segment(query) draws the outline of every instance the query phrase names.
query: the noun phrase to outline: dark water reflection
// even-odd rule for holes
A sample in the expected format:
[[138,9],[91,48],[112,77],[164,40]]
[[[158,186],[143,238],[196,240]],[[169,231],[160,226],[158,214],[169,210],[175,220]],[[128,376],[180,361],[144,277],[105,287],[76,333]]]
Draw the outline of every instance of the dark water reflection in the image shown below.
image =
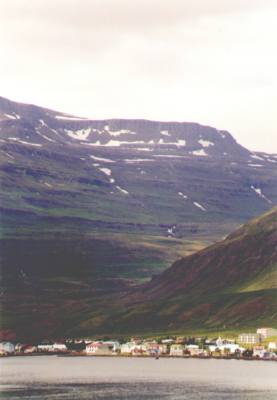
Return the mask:
[[23,387],[15,387],[3,388],[0,397],[6,399],[15,400],[20,399],[43,400],[61,399],[62,400],[76,399],[85,400],[96,400],[101,399],[106,400],[110,399],[117,400],[122,399],[145,400],[163,399],[164,400],[248,400],[276,400],[277,396],[277,392],[259,390],[243,389],[236,389],[229,387],[222,388],[215,386],[196,384],[168,383],[154,382],[140,382],[138,383],[115,383],[79,384],[57,385],[35,385]]

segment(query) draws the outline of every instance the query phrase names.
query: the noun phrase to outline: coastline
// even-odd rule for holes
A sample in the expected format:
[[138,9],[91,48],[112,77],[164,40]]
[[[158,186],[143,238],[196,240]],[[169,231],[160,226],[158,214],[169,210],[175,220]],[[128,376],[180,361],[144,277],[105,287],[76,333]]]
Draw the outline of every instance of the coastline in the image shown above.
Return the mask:
[[23,353],[5,355],[1,355],[0,358],[29,357],[36,357],[45,356],[50,357],[73,358],[118,358],[141,359],[154,359],[158,361],[160,359],[193,359],[206,360],[210,359],[217,360],[227,360],[248,361],[252,361],[277,362],[277,358],[272,358],[248,357],[222,356],[211,356],[213,355],[205,356],[189,355],[181,356],[177,356],[165,354],[162,354],[157,357],[143,354],[138,355],[122,354],[88,354],[84,352],[67,352],[63,353],[59,352],[41,352],[37,353],[33,353],[29,354]]

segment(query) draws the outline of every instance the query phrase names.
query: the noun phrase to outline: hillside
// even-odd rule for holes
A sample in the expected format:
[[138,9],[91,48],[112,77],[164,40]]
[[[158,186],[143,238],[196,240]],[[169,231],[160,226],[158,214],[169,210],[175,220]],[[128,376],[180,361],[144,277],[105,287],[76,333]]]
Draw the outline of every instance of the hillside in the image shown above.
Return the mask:
[[121,299],[124,305],[123,311],[115,312],[97,326],[97,319],[83,322],[77,329],[86,330],[89,326],[94,329],[106,332],[141,332],[194,331],[250,329],[255,329],[259,324],[264,324],[277,327],[277,208],[275,208],[261,217],[251,221],[220,242],[174,263],[169,269]]
[[[84,240],[97,251],[98,240],[106,240],[121,275],[121,259],[116,256],[118,247],[138,254],[138,262],[125,273],[132,279],[148,279],[156,271],[163,270],[178,258],[214,242],[248,219],[270,209],[277,201],[277,156],[251,152],[239,145],[228,132],[194,123],[162,122],[139,120],[113,120],[97,121],[73,116],[31,105],[23,104],[0,98],[1,232],[5,249],[21,247],[20,262],[25,273],[36,268],[29,265],[28,249],[34,245],[44,253],[53,253],[52,242],[58,240],[60,244],[65,238],[65,249]],[[100,253],[95,258],[110,271],[109,277],[114,277],[113,268]],[[141,248],[147,253],[150,247],[157,256],[141,260]],[[62,261],[60,255],[54,263],[59,265]],[[91,256],[87,257],[85,264],[91,264]]]
[[[0,98],[1,234],[1,327],[13,329],[23,335],[60,332],[64,328],[80,327],[90,314],[89,328],[105,328],[107,318],[116,325],[112,303],[122,305],[121,294],[129,298],[135,285],[145,282],[164,271],[176,260],[193,253],[221,239],[247,220],[269,210],[277,201],[277,155],[252,152],[239,145],[229,132],[195,123],[116,119],[99,121],[76,117],[33,105],[23,104]],[[147,297],[156,298],[160,291],[167,295],[174,286],[169,279],[168,288],[157,278],[157,287],[147,286]],[[254,281],[247,289],[256,287]],[[142,297],[136,293],[139,302]]]
[[169,332],[198,332],[255,329],[259,325],[277,326],[277,207],[240,228],[224,240],[194,254],[179,260],[168,269],[148,282],[131,288],[113,280],[104,289],[97,279],[89,281],[85,280],[86,274],[78,279],[70,277],[67,273],[67,279],[48,279],[46,288],[44,280],[25,277],[18,284],[16,292],[2,293],[2,328],[16,333],[18,338],[31,339],[50,337],[105,335],[114,336],[133,334],[165,334]]

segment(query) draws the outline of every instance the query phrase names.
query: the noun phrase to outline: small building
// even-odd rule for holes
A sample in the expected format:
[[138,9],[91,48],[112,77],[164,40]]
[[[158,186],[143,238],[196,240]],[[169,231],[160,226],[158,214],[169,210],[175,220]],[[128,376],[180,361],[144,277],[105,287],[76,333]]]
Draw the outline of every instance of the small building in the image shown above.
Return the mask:
[[272,342],[274,341],[270,342],[269,341],[268,348],[268,349],[272,351],[276,351],[277,349],[277,343],[276,341]]
[[26,345],[23,349],[24,354],[29,354],[36,353],[37,351],[37,347],[32,345]]
[[67,352],[68,350],[68,349],[65,343],[61,342],[55,342],[53,345],[53,351],[58,352]]
[[261,335],[257,333],[242,333],[241,335],[240,333],[238,340],[240,343],[249,344],[253,345],[261,342]]
[[53,352],[55,351],[54,346],[55,345],[48,343],[50,344],[40,344],[37,346],[38,352]]
[[185,348],[186,352],[188,352],[188,355],[195,356],[207,356],[207,352],[204,350],[199,348],[199,346],[197,345],[189,344],[191,345],[186,345]]
[[265,346],[255,346],[253,349],[253,357],[260,358],[264,358],[264,356],[266,352],[265,348],[263,347]]
[[15,351],[15,346],[10,342],[0,342],[0,353],[3,354],[13,354]]
[[267,339],[269,337],[277,336],[277,329],[275,329],[271,327],[262,327],[257,329],[257,334],[259,334],[262,338],[263,339]]
[[86,353],[92,355],[111,355],[112,353],[112,351],[110,347],[106,343],[100,342],[92,342],[86,346]]
[[184,355],[184,351],[185,349],[184,345],[180,344],[172,344],[170,347],[170,356],[181,357]]
[[214,345],[210,345],[209,347],[209,351],[212,353],[219,352],[223,355],[230,354],[234,354],[239,352],[242,353],[245,349],[237,344],[232,343],[228,343],[226,344],[222,344],[218,346]]
[[132,352],[136,346],[137,345],[133,342],[126,342],[121,345],[120,350],[121,354],[132,354]]
[[115,353],[120,351],[120,343],[117,341],[106,341],[101,343],[108,345],[106,346],[109,346],[110,350]]
[[155,341],[151,341],[153,342],[145,342],[144,344],[147,354],[152,355],[163,354],[167,354],[168,348],[166,344],[160,344]]

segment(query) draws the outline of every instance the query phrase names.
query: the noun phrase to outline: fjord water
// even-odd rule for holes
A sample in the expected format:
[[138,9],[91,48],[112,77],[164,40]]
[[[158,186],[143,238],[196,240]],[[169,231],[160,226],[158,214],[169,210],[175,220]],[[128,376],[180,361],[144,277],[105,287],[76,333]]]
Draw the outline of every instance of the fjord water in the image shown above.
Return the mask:
[[277,398],[277,363],[258,361],[179,359],[163,359],[95,357],[71,357],[38,356],[34,357],[13,357],[0,360],[0,374],[1,390],[0,397],[6,399],[30,399],[34,400],[71,399],[90,400],[105,399],[124,399],[147,400],[153,399],[176,400],[184,399],[189,400],[230,400],[272,400]]

